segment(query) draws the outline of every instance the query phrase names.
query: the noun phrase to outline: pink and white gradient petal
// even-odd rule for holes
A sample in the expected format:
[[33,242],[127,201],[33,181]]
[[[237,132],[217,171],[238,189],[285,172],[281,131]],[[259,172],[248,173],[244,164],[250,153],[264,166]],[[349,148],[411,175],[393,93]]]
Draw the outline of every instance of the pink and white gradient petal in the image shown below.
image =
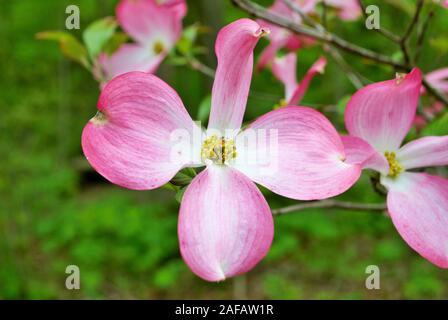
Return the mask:
[[132,72],[116,77],[107,84],[101,94],[98,104],[98,109],[101,113],[88,122],[82,133],[82,145],[85,156],[96,171],[113,183],[131,189],[141,190],[157,188],[168,182],[180,169],[194,163],[194,156],[200,152],[187,140],[178,141],[173,139],[173,132],[179,129],[193,136],[195,125],[175,91],[161,80],[150,74],[138,72]]
[[297,68],[297,57],[296,53],[290,53],[282,57],[277,57],[273,60],[272,67],[272,73],[278,80],[282,82],[285,88],[285,93],[286,101],[289,101],[293,95],[298,85],[296,76]]
[[398,149],[409,130],[415,117],[419,96],[422,78],[419,68],[415,68],[401,80],[396,79],[375,83],[367,86],[359,90],[353,95],[348,103],[345,113],[345,124],[350,135],[357,136],[367,141],[378,151],[382,153],[386,151],[395,151]]
[[195,177],[185,192],[181,205],[179,217],[178,233],[182,257],[193,272],[200,277],[208,281],[221,281],[227,278],[246,272],[254,267],[267,253],[271,245],[274,232],[273,218],[266,200],[253,182],[237,171],[225,166],[216,166],[212,165]]
[[397,179],[383,178],[383,183],[388,189],[387,203],[389,213],[394,224],[400,234],[407,243],[411,247],[422,256],[439,267],[448,269],[448,180],[443,178],[422,173],[412,173],[404,172]]
[[186,0],[158,0],[161,4],[175,11],[179,18],[184,18],[186,15],[188,10]]
[[426,74],[426,78],[427,82],[435,88],[443,92],[448,93],[448,68],[441,68],[443,69],[438,69],[433,71]]
[[424,167],[439,166],[443,166],[448,165],[448,136],[428,136],[409,142],[398,150],[397,157],[398,162],[406,169],[420,168]]
[[170,49],[179,38],[181,34],[182,22],[178,15],[177,11],[167,6],[157,4],[155,0],[121,0],[116,9],[116,16],[121,27],[136,41],[142,44],[152,43],[158,40],[162,41]]
[[[285,46],[287,42],[287,38],[283,38],[285,39],[273,40],[272,40],[268,46],[262,51],[259,57],[257,65],[257,71],[261,71],[262,70],[269,64],[273,61],[278,51]],[[271,30],[272,33],[272,29],[268,29]]]
[[253,51],[260,37],[267,33],[259,24],[252,20],[248,19],[240,19],[222,28],[217,37],[215,49],[218,62],[215,79],[212,91],[212,104],[208,128],[217,130],[238,129],[241,127],[244,114],[246,107],[253,70]]
[[362,14],[362,10],[357,0],[324,0],[326,1],[326,5],[333,7],[339,10],[338,14],[341,19],[343,20],[350,21],[355,20],[361,16]]
[[300,200],[313,200],[331,197],[344,192],[356,182],[361,173],[361,166],[357,164],[350,164],[345,162],[345,156],[344,147],[338,133],[328,120],[320,113],[310,108],[289,106],[272,111],[259,118],[238,136],[236,142],[237,156],[233,166],[253,180],[274,192],[283,196]]
[[133,71],[137,71],[150,73],[154,73],[166,55],[166,53],[155,54],[148,48],[139,44],[123,44],[117,51],[110,56],[104,53],[100,54],[98,60],[100,66],[103,71],[103,82],[109,81],[115,77],[122,74]]
[[381,154],[376,151],[369,143],[360,138],[352,136],[346,136],[342,135],[341,139],[344,145],[346,158],[346,162],[350,164],[355,164],[359,165],[364,169],[372,169],[377,171],[383,174],[387,175],[389,171],[389,165],[386,158]]
[[297,88],[296,89],[293,94],[289,101],[290,106],[291,105],[297,105],[302,99],[308,89],[310,83],[314,76],[318,73],[323,73],[326,65],[327,61],[325,57],[320,57],[310,68],[307,72]]

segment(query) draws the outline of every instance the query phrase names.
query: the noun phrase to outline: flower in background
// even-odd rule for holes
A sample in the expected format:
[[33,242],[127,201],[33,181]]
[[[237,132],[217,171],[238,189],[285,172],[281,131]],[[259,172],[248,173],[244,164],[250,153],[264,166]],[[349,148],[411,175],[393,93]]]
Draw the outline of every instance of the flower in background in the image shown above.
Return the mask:
[[[263,51],[260,56],[257,66],[257,70],[262,70],[265,66],[273,61],[278,51],[285,48],[293,53],[304,46],[314,45],[315,40],[305,36],[298,35],[286,29],[260,19],[259,23],[272,31],[269,37],[270,43]],[[361,8],[357,0],[326,0],[325,4],[337,9],[339,18],[348,21],[355,20],[362,15]],[[267,10],[288,19],[298,24],[303,23],[300,14],[291,9],[283,0],[275,0],[274,4]],[[309,15],[315,13],[315,9],[320,0],[295,0],[295,4],[302,10],[303,14]]]
[[[309,37],[297,35],[290,31],[278,26],[260,19],[258,23],[263,26],[270,29],[270,33],[268,37],[270,44],[264,49],[259,58],[257,66],[257,70],[262,70],[267,64],[271,63],[279,50],[285,48],[291,51],[295,51],[304,46],[313,44],[316,42]],[[272,6],[268,10],[274,13],[289,19],[294,22],[300,24],[302,20],[299,14],[293,11],[285,4],[283,0],[276,0]],[[317,0],[301,0],[296,2],[300,6],[304,13],[309,13],[313,11]]]
[[297,105],[301,100],[305,94],[313,77],[318,73],[323,73],[327,62],[325,57],[321,57],[311,66],[300,83],[298,83],[296,74],[297,66],[297,55],[294,53],[290,53],[282,57],[276,57],[272,63],[272,71],[275,77],[284,84],[285,90],[285,98],[281,101],[280,106],[291,105]]
[[[252,268],[266,255],[272,242],[274,230],[272,215],[267,202],[256,186],[255,182],[285,197],[304,200],[320,199],[338,195],[351,187],[361,174],[361,165],[345,163],[345,153],[342,141],[336,130],[324,116],[311,108],[290,106],[269,112],[241,131],[242,123],[248,97],[253,67],[253,51],[260,37],[268,32],[250,19],[241,19],[225,27],[219,32],[216,42],[218,65],[212,92],[212,107],[207,131],[203,132],[192,120],[176,92],[156,76],[147,73],[133,72],[116,77],[105,86],[98,103],[98,113],[85,127],[82,136],[82,145],[85,156],[94,168],[111,182],[130,189],[143,190],[158,188],[171,180],[180,169],[187,167],[207,166],[192,181],[186,189],[181,202],[178,229],[181,255],[193,272],[207,281],[218,281],[246,272]],[[276,143],[277,149],[259,143],[253,148],[245,146],[255,131],[265,133],[265,140]],[[191,137],[199,130],[200,143],[173,140],[173,133],[181,129]],[[251,162],[245,161],[255,153],[262,161]],[[275,171],[269,169],[271,164],[276,164]],[[173,151],[178,160],[172,161]]]
[[338,16],[343,20],[350,21],[358,19],[362,14],[362,10],[359,4],[358,0],[325,0],[325,4],[334,8],[338,10]]
[[156,0],[157,3],[173,10],[177,13],[179,18],[181,18],[181,19],[185,17],[187,13],[187,7],[186,0]]
[[163,1],[155,0],[121,0],[116,9],[116,14],[118,22],[122,28],[135,42],[122,44],[118,50],[110,56],[105,53],[99,55],[97,63],[100,70],[100,79],[102,84],[106,83],[116,76],[132,71],[139,71],[143,72],[154,73],[167,54],[174,46],[181,36],[182,24],[182,20],[186,13],[186,5],[185,0],[167,0]]
[[[432,71],[426,74],[426,79],[428,83],[436,89],[445,94],[448,94],[448,68],[443,68]],[[423,92],[424,91],[424,87],[422,87]]]
[[416,114],[422,79],[420,70],[416,68],[406,76],[401,75],[392,80],[371,84],[361,89],[354,94],[348,103],[345,115],[345,123],[350,136],[342,137],[347,153],[347,163],[360,163],[363,167],[373,169],[381,173],[381,183],[388,189],[387,200],[388,210],[395,227],[406,242],[423,257],[439,267],[448,268],[448,179],[424,173],[413,172],[409,170],[427,167],[448,165],[448,136],[428,136],[410,142],[401,147],[402,142],[410,128]]

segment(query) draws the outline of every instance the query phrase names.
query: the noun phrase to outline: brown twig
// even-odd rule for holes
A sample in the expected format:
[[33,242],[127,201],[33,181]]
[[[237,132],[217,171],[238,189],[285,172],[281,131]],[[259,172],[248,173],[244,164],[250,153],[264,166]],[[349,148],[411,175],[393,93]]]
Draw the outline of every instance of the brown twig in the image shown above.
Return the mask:
[[[400,71],[409,71],[412,69],[412,65],[393,60],[393,59],[380,53],[375,52],[352,43],[338,36],[327,31],[323,32],[307,26],[300,25],[275,13],[269,11],[265,8],[249,0],[230,0],[238,7],[250,14],[254,16],[290,30],[295,33],[307,36],[326,43],[330,44],[347,52],[367,59],[382,64],[391,66]],[[429,93],[448,106],[448,98],[434,88],[424,79],[423,84]],[[414,17],[410,25],[411,32],[413,27],[418,20],[418,17]],[[407,31],[404,38],[407,39]],[[419,17],[419,9],[417,13]]]
[[415,12],[410,24],[408,26],[404,34],[400,39],[399,43],[404,56],[404,59],[406,64],[410,64],[411,63],[410,56],[407,46],[408,40],[410,37],[414,28],[417,24],[418,23],[422,7],[423,7],[424,0],[418,0],[417,3]]
[[417,63],[420,57],[424,41],[425,36],[429,26],[429,24],[434,15],[435,11],[433,7],[429,12],[417,36],[417,41],[415,53],[414,58],[414,63]]
[[342,201],[331,199],[326,199],[328,200],[315,201],[297,204],[285,207],[272,210],[272,215],[281,215],[293,212],[301,211],[307,209],[313,209],[332,208],[353,210],[374,211],[383,211],[387,209],[386,203],[379,204],[375,203],[357,203]]
[[288,29],[295,33],[307,36],[333,45],[343,50],[360,56],[373,61],[392,66],[400,70],[407,70],[410,68],[402,63],[394,60],[387,56],[370,50],[349,42],[330,32],[322,32],[312,28],[298,24],[275,13],[268,11],[263,7],[248,0],[230,0],[236,5],[247,12],[257,17],[277,25]]
[[207,76],[211,78],[214,78],[215,74],[215,70],[214,70],[195,58],[188,58],[187,60],[187,64],[193,69],[198,71]]

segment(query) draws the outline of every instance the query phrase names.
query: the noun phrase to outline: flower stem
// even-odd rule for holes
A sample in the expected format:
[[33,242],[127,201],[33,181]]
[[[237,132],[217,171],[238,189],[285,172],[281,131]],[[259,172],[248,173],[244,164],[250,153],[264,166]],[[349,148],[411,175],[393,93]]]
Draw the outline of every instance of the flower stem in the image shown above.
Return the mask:
[[317,209],[326,208],[333,208],[353,210],[374,211],[383,211],[387,209],[386,203],[379,203],[381,204],[373,203],[357,203],[328,199],[326,200],[307,202],[297,204],[285,207],[272,210],[272,214],[275,216],[282,215],[289,213],[301,211],[306,209],[319,208]]
[[[314,22],[317,27],[312,27],[298,24],[275,13],[269,11],[265,8],[249,0],[230,0],[237,6],[248,13],[256,17],[272,23],[298,34],[304,35],[312,38],[332,45],[347,52],[370,60],[382,64],[391,66],[400,71],[410,71],[413,66],[408,62],[404,63],[393,59],[385,55],[365,48],[352,43],[334,34],[323,28],[323,26]],[[414,17],[400,41],[406,43],[408,38],[418,21],[423,0],[419,0]],[[423,84],[429,93],[433,95],[434,97],[448,106],[448,98],[432,86],[424,79]],[[405,45],[403,49],[406,57],[407,49]],[[284,1],[291,2],[289,0]]]

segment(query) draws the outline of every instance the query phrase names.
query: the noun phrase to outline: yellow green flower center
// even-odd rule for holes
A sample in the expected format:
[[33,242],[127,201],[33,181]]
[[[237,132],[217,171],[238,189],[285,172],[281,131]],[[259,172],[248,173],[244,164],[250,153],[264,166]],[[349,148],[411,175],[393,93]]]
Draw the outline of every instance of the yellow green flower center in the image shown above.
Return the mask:
[[164,44],[160,41],[156,41],[153,46],[153,50],[157,55],[163,53],[165,49]]
[[203,161],[210,160],[217,164],[224,164],[235,158],[237,155],[236,148],[234,140],[216,136],[217,135],[213,135],[204,140],[201,150],[201,157]]
[[398,176],[403,170],[403,168],[398,161],[397,161],[395,152],[390,152],[386,151],[384,154],[389,164],[389,169],[388,176],[394,178]]
[[89,121],[98,126],[106,124],[108,121],[106,114],[100,111],[97,111],[96,115]]
[[274,105],[273,109],[276,110],[281,108],[287,106],[288,103],[287,102],[285,99],[281,99],[276,105]]

